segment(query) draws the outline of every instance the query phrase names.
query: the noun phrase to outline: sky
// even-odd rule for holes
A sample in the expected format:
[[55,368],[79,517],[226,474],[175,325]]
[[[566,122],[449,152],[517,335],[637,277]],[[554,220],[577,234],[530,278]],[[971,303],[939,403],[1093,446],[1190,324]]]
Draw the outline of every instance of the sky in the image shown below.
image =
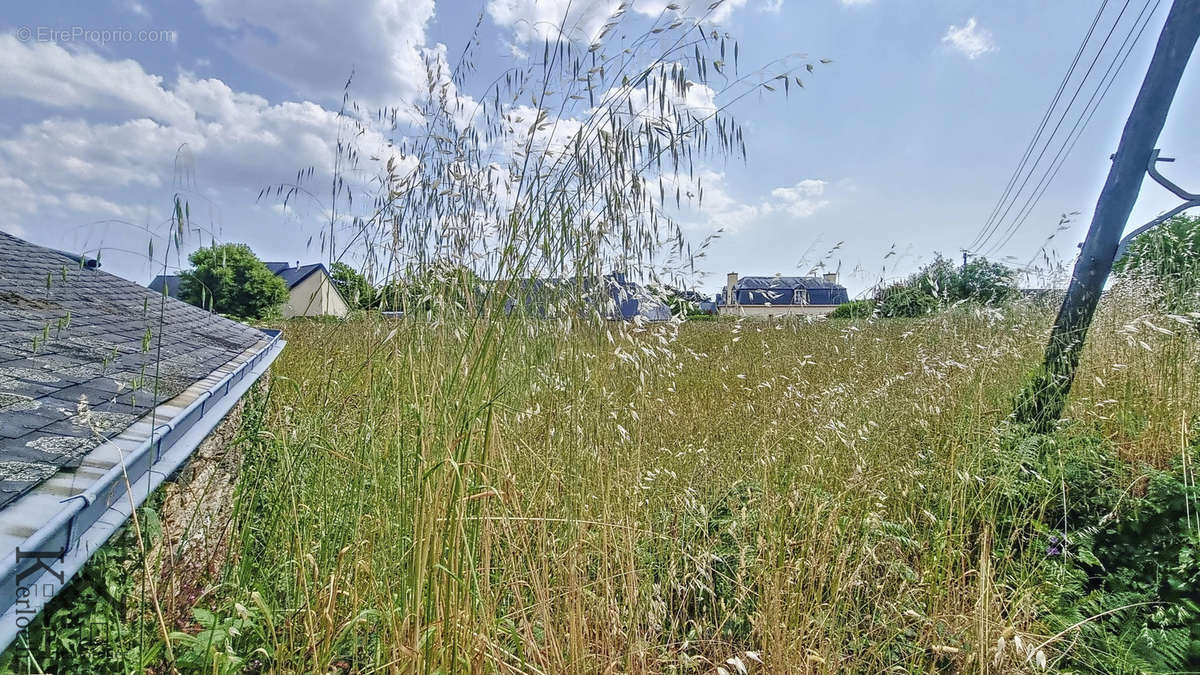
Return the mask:
[[[713,293],[731,271],[743,275],[804,274],[820,262],[836,270],[854,295],[880,281],[909,273],[937,252],[958,259],[963,249],[1024,267],[1046,255],[1070,264],[1084,233],[1170,2],[1083,0],[729,0],[703,19],[738,40],[742,64],[828,60],[787,95],[755,93],[728,107],[744,130],[748,161],[711,159],[698,168],[707,185],[704,205],[678,213],[688,236],[697,241],[720,231],[702,260],[700,288]],[[344,85],[353,70],[353,97],[367,107],[417,102],[425,95],[425,58],[460,53],[478,24],[480,72],[460,93],[475,95],[474,82],[540,55],[545,27],[567,12],[579,40],[591,40],[616,2],[612,0],[372,0],[300,3],[282,0],[98,0],[87,2],[8,3],[0,24],[0,229],[55,248],[100,253],[103,269],[141,283],[186,261],[163,257],[175,195],[181,195],[204,234],[188,233],[182,243],[184,254],[211,240],[245,242],[264,260],[327,261],[319,242],[328,213],[319,196],[288,206],[258,196],[264,187],[290,181],[303,166],[326,176],[334,163]],[[1098,102],[1065,160],[1015,231],[1007,234],[1043,172],[1042,163],[992,237],[977,241],[1100,7],[1100,21],[1076,72],[1084,86],[1044,159],[1051,160],[1088,99]],[[1200,190],[1200,135],[1188,132],[1200,115],[1200,71],[1194,63],[1181,84],[1158,146],[1179,160],[1162,171],[1186,189]],[[1147,179],[1128,230],[1178,204],[1176,198]],[[705,13],[708,2],[667,10],[665,0],[632,0],[631,30],[671,11],[688,18]],[[1097,83],[1141,10],[1147,26],[1107,90]],[[1047,128],[1053,128],[1076,84],[1071,81]],[[1086,80],[1082,75],[1095,54],[1098,62]],[[1113,36],[1103,51],[1098,47],[1111,27]],[[1061,215],[1078,212],[1061,227]]]

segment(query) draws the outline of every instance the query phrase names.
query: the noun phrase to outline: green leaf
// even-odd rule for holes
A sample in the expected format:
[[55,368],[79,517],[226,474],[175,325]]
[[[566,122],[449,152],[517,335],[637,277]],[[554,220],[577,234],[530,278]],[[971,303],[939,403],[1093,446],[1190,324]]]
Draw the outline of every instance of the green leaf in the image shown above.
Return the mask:
[[193,616],[197,622],[206,628],[212,629],[216,624],[216,616],[210,611],[200,607],[193,607],[192,612]]

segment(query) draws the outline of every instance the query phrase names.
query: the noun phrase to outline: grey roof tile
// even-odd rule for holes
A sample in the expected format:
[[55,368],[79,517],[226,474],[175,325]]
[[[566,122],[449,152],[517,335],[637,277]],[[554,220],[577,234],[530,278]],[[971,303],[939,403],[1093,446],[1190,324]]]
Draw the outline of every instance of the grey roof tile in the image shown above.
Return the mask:
[[158,403],[165,402],[267,337],[259,330],[222,318],[81,263],[81,259],[29,243],[0,231],[0,508],[59,470],[76,466],[86,453],[105,439],[121,433]]

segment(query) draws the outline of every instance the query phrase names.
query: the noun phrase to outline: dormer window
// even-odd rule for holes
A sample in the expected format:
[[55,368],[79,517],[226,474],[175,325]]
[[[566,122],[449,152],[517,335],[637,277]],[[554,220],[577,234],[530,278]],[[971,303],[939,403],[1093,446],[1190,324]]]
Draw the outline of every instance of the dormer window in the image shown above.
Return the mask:
[[808,305],[808,298],[807,289],[799,288],[793,291],[792,305]]

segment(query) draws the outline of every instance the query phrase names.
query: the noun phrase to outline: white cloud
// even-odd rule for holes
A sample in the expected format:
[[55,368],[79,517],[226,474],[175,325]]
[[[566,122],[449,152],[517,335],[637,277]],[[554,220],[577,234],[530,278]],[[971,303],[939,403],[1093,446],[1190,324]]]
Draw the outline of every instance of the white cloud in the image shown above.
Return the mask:
[[59,202],[53,195],[40,195],[24,180],[18,177],[0,173],[0,201],[6,205],[10,215],[14,212],[32,213],[42,206]]
[[[762,226],[780,219],[806,219],[831,204],[824,196],[827,182],[816,179],[804,179],[790,186],[781,186],[771,190],[769,199],[747,202],[735,198],[726,187],[724,173],[706,169],[697,172],[694,180],[682,176],[676,180],[664,177],[666,207],[673,210],[675,189],[679,187],[681,204],[679,219],[692,230],[704,234],[709,234],[719,229],[728,234],[733,234]],[[658,186],[651,184],[650,189],[656,193]]]
[[[113,186],[139,184],[153,187],[162,184],[181,145],[217,179],[236,184],[252,179],[274,182],[286,176],[268,176],[269,172],[311,166],[320,171],[331,167],[339,121],[337,114],[315,103],[287,101],[273,105],[262,96],[233,90],[221,80],[180,74],[169,89],[158,75],[148,74],[134,61],[108,61],[90,51],[70,52],[50,43],[20,43],[8,35],[0,38],[0,88],[12,95],[52,105],[69,106],[76,110],[101,109],[126,114],[126,121],[99,123],[56,117],[23,126],[16,135],[0,141],[0,156],[7,167],[24,166],[32,176],[58,177],[63,185],[78,181]],[[368,133],[363,139],[364,153],[386,154],[384,138]],[[56,97],[54,90],[66,82],[66,91]]]
[[4,224],[0,224],[0,230],[17,237],[24,238],[28,238],[25,229],[20,225],[13,223],[6,223]]
[[[711,116],[717,111],[716,94],[712,87],[686,80],[684,92],[680,94],[675,84],[656,74],[651,76],[648,86],[631,90],[628,95],[628,99],[635,115],[643,120],[657,121],[673,125],[676,113],[693,116],[698,119],[703,119]],[[651,85],[655,91],[666,88],[660,105],[657,93],[650,99]]]
[[[726,0],[714,9],[709,10],[713,2],[709,0],[690,1],[686,0],[636,0],[633,6],[635,11],[646,16],[657,17],[666,12],[674,11],[678,15],[696,18],[704,17],[705,21],[719,24],[728,21],[734,11],[746,5],[747,0]],[[769,0],[769,4],[774,4],[775,9],[770,11],[777,11],[783,0]],[[678,10],[669,10],[668,6],[672,4],[678,6]]]
[[798,218],[809,217],[829,204],[828,200],[822,198],[826,185],[824,181],[816,179],[806,179],[798,182],[792,186],[775,188],[771,193],[775,201],[770,204],[767,211],[782,211]]
[[[556,40],[561,35],[574,42],[589,44],[596,42],[608,23],[619,18],[620,0],[488,0],[487,13],[498,26],[512,29],[515,43],[522,44]],[[705,17],[706,22],[725,23],[734,11],[746,5],[749,0],[726,0],[710,11],[712,0],[634,0],[631,8],[639,14],[653,18],[666,14],[696,18]],[[677,9],[670,9],[669,5],[676,5]]]
[[969,59],[973,60],[986,53],[994,50],[994,46],[990,32],[978,27],[976,19],[972,17],[962,26],[951,25],[942,39],[944,43],[948,44],[963,54]]
[[95,219],[104,217],[119,218],[127,218],[133,216],[133,210],[99,196],[79,193],[71,193],[63,200],[66,207]]
[[874,1],[872,0],[840,0],[841,4],[848,6],[860,6],[870,4]]
[[[312,183],[328,185],[339,127],[348,122],[316,103],[289,101],[273,104],[261,96],[234,90],[221,81],[181,73],[171,86],[133,61],[111,61],[84,49],[67,50],[47,43],[22,43],[0,36],[0,87],[10,95],[75,111],[105,110],[103,121],[55,116],[23,125],[0,140],[0,203],[7,204],[11,227],[59,238],[62,246],[78,245],[72,238],[103,230],[92,227],[62,230],[69,225],[112,219],[154,225],[153,212],[164,218],[173,192],[183,186],[201,186],[200,194],[190,187],[192,214],[209,211],[215,215],[204,224],[221,227],[220,214],[226,207],[245,216],[260,188],[293,179],[300,168],[313,167]],[[384,163],[392,153],[382,135],[368,131],[355,139],[362,156],[358,167],[365,175],[373,173],[372,156]],[[144,231],[116,228],[105,246],[144,251]],[[294,232],[292,248],[302,246],[310,233]],[[52,95],[56,88],[64,92],[62,99]]]
[[543,153],[549,158],[554,158],[565,149],[583,127],[583,122],[569,118],[555,118],[548,113],[529,106],[515,106],[504,112],[504,124],[506,131],[503,138],[504,144],[504,156],[511,157],[514,153],[524,150],[527,141],[535,155]]
[[354,71],[354,91],[370,105],[397,105],[403,101],[412,102],[424,91],[426,75],[423,53],[426,26],[434,11],[434,0],[371,0],[349,6],[336,2],[308,3],[301,12],[289,0],[198,0],[205,15],[213,23],[235,32],[232,51],[246,62],[294,87],[305,96],[340,100],[343,84]]
[[573,41],[590,45],[598,39],[603,29],[620,7],[621,3],[617,0],[490,0],[487,5],[487,13],[498,26],[512,29],[517,43],[540,42],[547,40],[554,41],[561,36]]
[[760,7],[760,11],[771,13],[777,13],[781,11],[783,4],[783,0],[768,0]]
[[0,90],[7,95],[20,97],[55,107],[129,111],[165,122],[179,122],[187,119],[190,113],[185,105],[162,88],[162,78],[145,72],[137,62],[131,60],[109,61],[90,51],[79,49],[70,51],[52,42],[21,43],[12,35],[1,35],[0,40]]

